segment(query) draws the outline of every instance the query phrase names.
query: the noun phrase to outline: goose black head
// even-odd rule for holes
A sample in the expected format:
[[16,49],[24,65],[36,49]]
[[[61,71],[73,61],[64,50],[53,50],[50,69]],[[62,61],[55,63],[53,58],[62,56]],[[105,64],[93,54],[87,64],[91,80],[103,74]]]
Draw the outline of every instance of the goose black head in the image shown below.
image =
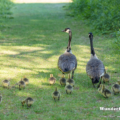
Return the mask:
[[71,48],[67,47],[67,48],[65,52],[69,52],[72,53]]
[[61,32],[66,32],[67,33],[71,32],[71,29],[69,28],[64,28],[66,29]]
[[93,35],[90,31],[89,36],[89,38],[93,37]]

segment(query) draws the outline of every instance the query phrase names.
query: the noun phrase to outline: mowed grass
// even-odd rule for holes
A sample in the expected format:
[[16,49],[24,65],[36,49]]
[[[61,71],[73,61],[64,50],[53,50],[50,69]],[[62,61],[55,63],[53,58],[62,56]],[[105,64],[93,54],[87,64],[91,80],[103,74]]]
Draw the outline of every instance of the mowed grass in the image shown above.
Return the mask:
[[[119,107],[119,101],[120,95],[112,96],[111,98],[105,99],[103,96],[99,95],[97,89],[93,88],[91,81],[87,76],[85,71],[86,65],[90,57],[90,44],[88,34],[90,31],[89,26],[85,26],[82,21],[66,16],[63,6],[67,5],[67,3],[48,4],[46,3],[28,3],[18,4],[16,3],[12,10],[14,19],[4,19],[3,25],[0,29],[0,76],[1,86],[3,80],[6,79],[11,78],[11,86],[20,80],[24,75],[28,78],[30,82],[26,89],[19,91],[18,88],[6,89],[0,87],[0,93],[3,97],[3,101],[0,105],[0,120],[33,120],[75,120],[86,119],[90,120],[93,119],[97,120],[106,119],[112,119],[111,115],[112,116],[117,119],[119,115],[119,111],[100,111],[100,107]],[[76,70],[74,75],[75,85],[73,93],[70,95],[66,95],[64,87],[60,87],[59,81],[61,74],[57,67],[57,62],[60,55],[64,53],[68,43],[68,34],[61,32],[65,27],[70,27],[72,31],[73,35],[72,40],[72,50],[73,54],[77,57],[78,62],[78,66]],[[110,83],[113,83],[119,79],[120,57],[114,53],[114,51],[111,46],[112,38],[103,36],[98,36],[94,34],[94,31],[92,31],[94,36],[94,43],[95,51],[99,59],[101,59],[106,67],[108,72],[111,76],[111,80]],[[21,106],[21,101],[30,96],[36,101],[30,109]],[[57,87],[61,93],[61,97],[60,101],[54,101],[51,95],[55,87]],[[57,80],[54,85],[50,86],[48,82],[49,76],[52,73]],[[105,85],[111,89],[111,86]],[[68,78],[67,74],[65,78]]]

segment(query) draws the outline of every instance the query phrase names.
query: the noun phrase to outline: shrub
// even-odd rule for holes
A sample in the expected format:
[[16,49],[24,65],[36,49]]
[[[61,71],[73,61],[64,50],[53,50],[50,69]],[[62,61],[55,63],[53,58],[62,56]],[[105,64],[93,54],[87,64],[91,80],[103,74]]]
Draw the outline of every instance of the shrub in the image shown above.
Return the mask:
[[73,1],[69,6],[69,10],[70,8],[73,15],[74,13],[74,16],[80,16],[84,19],[87,20],[87,23],[90,23],[92,27],[92,29],[96,30],[97,31],[101,31],[103,33],[109,33],[114,31],[118,31],[120,27],[120,1],[118,0],[112,0],[114,1],[110,0],[73,0]]
[[0,18],[4,17],[8,14],[11,14],[10,9],[12,7],[13,3],[9,0],[0,0]]
[[115,48],[116,52],[116,53],[120,53],[120,30],[116,32],[116,37],[114,41],[113,42],[112,46]]

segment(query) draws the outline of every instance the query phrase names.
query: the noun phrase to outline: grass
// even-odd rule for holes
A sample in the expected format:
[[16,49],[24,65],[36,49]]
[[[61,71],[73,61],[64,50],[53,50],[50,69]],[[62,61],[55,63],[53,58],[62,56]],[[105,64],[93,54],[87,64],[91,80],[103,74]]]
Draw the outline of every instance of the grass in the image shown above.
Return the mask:
[[[13,85],[21,79],[24,75],[30,79],[30,83],[25,90],[11,89],[4,89],[0,86],[0,92],[3,97],[3,101],[0,105],[0,119],[3,120],[24,120],[28,119],[30,120],[34,119],[39,120],[72,120],[87,119],[89,120],[94,119],[99,120],[104,119],[112,119],[113,117],[117,119],[119,115],[119,111],[100,111],[100,107],[119,107],[119,95],[113,96],[108,99],[103,98],[103,96],[99,95],[96,89],[92,88],[91,80],[87,77],[85,69],[88,61],[90,57],[90,45],[88,37],[90,30],[89,26],[85,26],[82,21],[66,16],[65,11],[61,8],[68,3],[54,3],[50,4],[46,3],[16,3],[12,10],[13,14],[13,19],[6,18],[3,22],[3,26],[0,30],[0,77],[1,85],[3,80],[7,78],[11,78],[11,85]],[[57,67],[57,62],[59,57],[65,50],[67,46],[68,40],[68,34],[60,32],[66,27],[70,27],[72,31],[73,35],[72,42],[72,51],[77,58],[78,62],[78,66],[76,70],[74,79],[76,84],[73,93],[70,95],[66,95],[64,87],[59,86],[59,81],[61,73]],[[94,35],[94,44],[96,53],[99,59],[101,59],[106,67],[108,72],[111,76],[111,84],[119,79],[119,73],[120,63],[118,54],[113,53],[115,52],[111,45],[113,38],[109,37],[101,36],[94,34],[94,31],[92,31]],[[29,109],[21,106],[21,101],[29,96],[33,97],[35,101],[34,105]],[[54,89],[57,86],[61,93],[61,97],[60,101],[56,102],[53,100],[51,95]],[[48,83],[49,76],[51,73],[55,76],[57,80],[55,85],[51,86]],[[105,85],[109,88],[112,86]]]

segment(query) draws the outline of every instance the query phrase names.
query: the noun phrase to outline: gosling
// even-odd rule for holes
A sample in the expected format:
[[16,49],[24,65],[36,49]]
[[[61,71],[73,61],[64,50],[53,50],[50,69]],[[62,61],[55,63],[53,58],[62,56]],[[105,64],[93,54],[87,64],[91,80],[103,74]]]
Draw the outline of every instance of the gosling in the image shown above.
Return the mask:
[[104,83],[108,82],[109,84],[110,78],[109,74],[105,73],[102,77],[103,83]]
[[29,83],[29,79],[24,76],[23,80],[27,86]]
[[21,78],[21,82],[20,80],[18,84],[19,86],[19,90],[21,90],[21,88],[25,89],[26,84],[25,83]]
[[2,84],[4,88],[9,88],[10,84],[10,80],[4,79],[6,80],[3,80]]
[[53,99],[56,101],[56,100],[60,100],[60,93],[57,89],[57,87],[56,87],[54,92],[52,94]]
[[73,79],[71,78],[70,77],[70,73],[68,76],[67,84],[68,82],[73,88],[75,84],[75,83]]
[[51,85],[55,84],[56,80],[55,76],[54,78],[52,73],[51,75],[50,73],[49,84]]
[[100,86],[100,88],[98,88],[98,92],[104,96],[105,98],[109,98],[112,94],[111,91],[106,88],[105,87],[102,83]]
[[34,102],[33,98],[29,97],[28,98],[21,102],[21,103],[23,107],[25,103],[27,105],[27,109],[28,107],[29,109]]
[[61,86],[65,86],[66,85],[66,81],[64,73],[62,77],[62,79],[61,77],[59,81]]
[[119,92],[120,94],[120,81],[119,80],[112,86],[111,90],[112,89],[114,95],[118,94]]
[[71,93],[69,94],[71,94],[73,90],[73,86],[72,86],[68,83],[66,83],[65,89],[67,94]]

